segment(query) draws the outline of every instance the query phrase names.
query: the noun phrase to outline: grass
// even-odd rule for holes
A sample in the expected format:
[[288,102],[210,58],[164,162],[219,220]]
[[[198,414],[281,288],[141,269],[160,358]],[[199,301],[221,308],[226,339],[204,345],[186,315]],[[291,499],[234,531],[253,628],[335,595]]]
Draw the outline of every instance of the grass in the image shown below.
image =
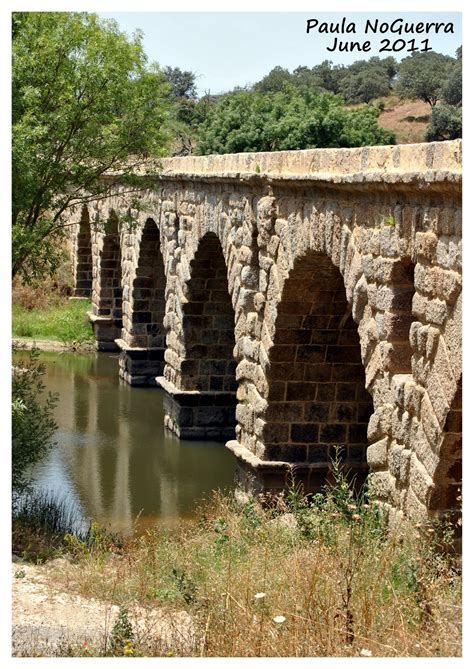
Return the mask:
[[22,337],[46,340],[57,340],[67,344],[93,341],[93,333],[86,314],[90,307],[90,300],[70,300],[63,298],[53,303],[39,308],[29,309],[20,304],[14,304],[12,309],[13,337]]
[[[194,525],[167,531],[157,528],[130,539],[121,546],[96,528],[93,541],[69,535],[64,545],[75,565],[73,570],[55,573],[55,585],[82,595],[120,606],[119,629],[127,628],[126,641],[107,652],[122,655],[168,656],[172,655],[252,657],[267,656],[305,657],[310,656],[459,656],[461,652],[461,583],[459,558],[452,550],[452,531],[440,523],[421,528],[405,524],[388,532],[383,512],[368,496],[354,494],[341,474],[335,485],[309,501],[294,487],[268,505],[251,499],[243,508],[233,498],[217,494],[202,508]],[[185,610],[192,618],[194,628],[192,646],[183,651],[178,642],[165,642],[151,634],[144,638],[134,637],[127,613],[137,605],[168,615]],[[88,648],[87,655],[103,655],[100,649]]]
[[83,552],[96,547],[105,540],[116,548],[123,545],[120,537],[107,533],[95,523],[88,523],[83,520],[77,507],[67,498],[60,498],[52,492],[41,490],[30,490],[20,496],[15,494],[13,498],[12,523],[13,532],[12,543],[12,550],[14,554],[20,556],[24,559],[37,563],[42,563],[52,558],[59,557],[66,551],[76,553],[79,546]]
[[380,126],[395,133],[397,144],[416,143],[425,141],[425,134],[431,113],[429,105],[419,100],[413,101],[398,100],[397,98],[391,97],[379,99],[384,103],[385,108],[378,118],[378,122]]

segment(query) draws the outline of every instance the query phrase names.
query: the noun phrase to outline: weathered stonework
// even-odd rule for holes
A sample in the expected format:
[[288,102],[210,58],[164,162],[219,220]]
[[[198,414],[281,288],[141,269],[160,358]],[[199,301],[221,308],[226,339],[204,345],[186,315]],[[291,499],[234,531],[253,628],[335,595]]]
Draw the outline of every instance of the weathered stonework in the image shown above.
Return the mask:
[[[126,210],[119,176],[110,178],[113,185],[110,198],[91,207],[92,293],[94,323],[100,347],[116,344],[121,348],[120,376],[132,384],[158,383],[167,393],[166,425],[182,437],[229,439],[227,446],[236,454],[240,485],[251,490],[279,490],[291,472],[311,490],[319,487],[327,475],[329,459],[338,447],[347,465],[364,476],[370,466],[375,494],[395,513],[403,512],[413,517],[457,511],[461,477],[461,141],[432,144],[165,159],[154,188],[143,192],[144,212]],[[84,229],[85,213],[77,212],[76,249],[83,247]],[[124,212],[135,222],[101,228],[101,221],[113,221]],[[76,277],[79,282],[81,260],[76,252]]]

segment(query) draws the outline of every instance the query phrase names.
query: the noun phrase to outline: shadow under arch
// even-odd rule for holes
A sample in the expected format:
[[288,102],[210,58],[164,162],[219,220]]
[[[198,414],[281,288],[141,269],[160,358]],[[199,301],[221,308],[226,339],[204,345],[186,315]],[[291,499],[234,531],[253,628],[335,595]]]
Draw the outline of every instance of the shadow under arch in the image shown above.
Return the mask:
[[163,321],[165,314],[165,294],[166,280],[158,226],[152,218],[147,218],[141,236],[136,274],[131,289],[130,314],[124,313],[122,339],[118,342],[121,348],[120,367],[120,376],[132,385],[148,385],[155,386],[155,378],[163,372],[166,333]]
[[235,341],[234,326],[234,311],[228,289],[227,269],[220,240],[214,232],[208,232],[202,237],[190,266],[189,278],[184,287],[184,299],[182,303],[179,329],[175,333],[179,338],[181,350],[175,385],[161,379],[157,382],[168,392],[165,402],[165,425],[183,439],[209,439],[224,441],[235,438],[236,413],[236,362],[233,355]]
[[117,350],[116,339],[120,337],[122,325],[122,273],[120,235],[118,217],[112,210],[104,227],[103,247],[99,257],[97,291],[97,295],[93,296],[93,314],[92,321],[97,342],[98,350]]
[[439,454],[439,463],[433,478],[434,487],[429,499],[428,508],[431,514],[442,517],[446,517],[453,521],[459,538],[461,534],[461,525],[455,522],[461,517],[462,460],[462,376],[458,383],[458,387],[449,412],[446,418]]
[[373,411],[372,399],[365,387],[365,371],[362,363],[359,336],[346,295],[344,282],[339,270],[327,255],[312,250],[297,258],[286,280],[278,307],[273,344],[269,351],[268,382],[268,406],[262,417],[265,422],[263,437],[265,448],[264,460],[294,463],[294,474],[304,485],[308,492],[320,488],[327,478],[332,458],[338,454],[346,468],[363,480],[367,472],[367,429],[369,418]]
[[76,248],[75,259],[76,263],[74,297],[83,297],[90,298],[92,289],[92,250],[90,224],[90,219],[87,207],[83,207],[80,220],[78,233],[76,239]]

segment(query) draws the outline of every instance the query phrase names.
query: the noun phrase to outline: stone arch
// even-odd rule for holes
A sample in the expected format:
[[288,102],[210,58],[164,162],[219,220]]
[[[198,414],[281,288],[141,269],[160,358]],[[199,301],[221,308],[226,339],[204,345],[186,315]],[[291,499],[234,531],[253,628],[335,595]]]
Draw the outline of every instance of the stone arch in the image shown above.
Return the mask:
[[122,325],[122,271],[120,235],[118,217],[112,209],[102,231],[102,242],[98,257],[97,268],[97,276],[94,285],[92,311],[92,321],[99,350],[118,350],[115,341],[120,337]]
[[75,242],[75,282],[74,297],[90,297],[92,289],[92,249],[90,223],[89,213],[87,207],[83,207],[78,231]]
[[183,313],[182,325],[183,333],[183,358],[181,362],[181,387],[184,390],[236,392],[235,370],[236,364],[233,358],[234,336],[234,312],[227,285],[227,269],[220,241],[215,233],[208,232],[201,239],[194,257],[190,264],[190,278],[186,285],[186,302],[182,305]]
[[100,271],[98,301],[98,315],[111,317],[122,326],[122,291],[121,278],[122,274],[120,236],[117,215],[112,211],[105,225],[105,231],[100,259],[99,272]]
[[[265,459],[319,465],[325,472],[337,445],[344,460],[353,469],[366,470],[367,428],[369,418],[373,410],[372,399],[365,387],[365,375],[362,363],[357,326],[352,317],[342,276],[329,257],[309,249],[305,254],[297,258],[285,282],[278,306],[273,344],[269,350],[269,362],[267,370],[268,394],[268,406],[262,417],[265,422],[263,437],[265,448]],[[308,482],[309,489],[318,482],[312,480]],[[317,467],[313,467],[313,479],[317,472]]]
[[124,292],[122,339],[117,342],[121,350],[119,365],[121,377],[132,385],[149,385],[154,386],[156,377],[163,373],[164,355],[166,334],[163,321],[165,313],[165,290],[166,282],[159,230],[157,224],[152,218],[148,218],[143,225],[138,243],[138,260],[136,265],[126,277],[125,282],[127,286]]
[[207,231],[201,238],[192,238],[194,253],[190,247],[185,257],[182,253],[176,272],[178,279],[168,285],[166,324],[168,329],[164,376],[158,379],[158,384],[168,392],[165,398],[165,425],[182,438],[208,438],[224,441],[235,436],[236,377],[233,350],[235,341],[234,330],[234,311],[228,285],[228,271],[221,242],[217,233]]
[[165,278],[159,231],[155,221],[149,217],[146,222],[142,232],[136,274],[132,284],[131,303],[131,313],[129,329],[129,344],[135,347],[164,349],[165,333],[163,322],[165,311]]
[[448,515],[455,521],[460,515],[460,497],[462,482],[462,379],[461,379],[445,423],[439,451],[439,464],[433,477],[433,490],[428,501],[428,510],[438,515]]

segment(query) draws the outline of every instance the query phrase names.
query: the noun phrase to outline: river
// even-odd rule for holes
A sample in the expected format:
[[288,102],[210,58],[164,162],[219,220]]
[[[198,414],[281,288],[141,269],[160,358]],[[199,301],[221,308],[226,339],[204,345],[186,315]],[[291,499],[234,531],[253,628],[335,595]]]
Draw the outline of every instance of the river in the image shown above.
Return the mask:
[[[54,438],[55,445],[33,469],[34,486],[49,491],[59,498],[66,498],[84,520],[94,520],[116,532],[128,533],[134,530],[141,531],[157,524],[169,526],[180,520],[192,517],[198,504],[215,489],[228,490],[232,487],[235,459],[222,443],[180,440],[163,427],[163,391],[152,388],[132,388],[118,379],[118,355],[102,353],[93,354],[52,353],[41,352],[41,360],[46,366],[44,381],[47,390],[60,395],[54,415],[58,428]],[[18,362],[25,352],[14,353],[14,360]]]

